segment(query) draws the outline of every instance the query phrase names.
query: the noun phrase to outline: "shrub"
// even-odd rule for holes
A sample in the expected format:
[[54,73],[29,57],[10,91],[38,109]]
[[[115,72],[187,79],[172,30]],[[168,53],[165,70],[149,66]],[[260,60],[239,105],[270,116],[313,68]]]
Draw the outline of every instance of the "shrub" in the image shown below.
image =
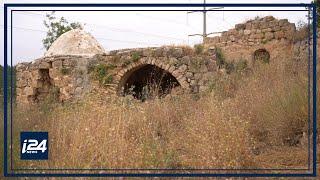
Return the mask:
[[217,65],[220,69],[221,68],[225,65],[225,58],[223,53],[222,52],[221,48],[215,47],[216,53],[216,59]]
[[134,52],[131,56],[131,60],[134,62],[137,62],[141,57],[139,53],[138,52]]
[[105,76],[102,81],[103,81],[102,84],[106,85],[112,83],[113,81],[113,76],[109,74],[110,75]]
[[226,73],[229,74],[233,72],[234,72],[235,68],[234,62],[229,62],[231,63],[226,62],[225,65]]
[[133,62],[129,59],[127,59],[123,61],[122,66],[123,67],[125,67],[131,64]]
[[[294,39],[294,42],[300,41],[307,40],[309,34],[308,33],[309,29],[307,24],[305,24],[305,25],[301,27],[296,31],[295,31],[293,39]],[[312,34],[310,31],[310,35]]]
[[205,47],[201,44],[198,44],[194,45],[194,46],[196,54],[201,54],[203,52],[204,48]]
[[237,63],[236,61],[235,68],[237,72],[241,72],[247,68],[248,66],[247,61],[244,59],[240,59]]
[[60,70],[60,72],[62,75],[66,75],[70,73],[70,70],[68,68],[64,67],[63,66]]
[[116,66],[103,64],[99,64],[95,66],[93,71],[92,75],[94,78],[94,79],[98,80],[100,84],[105,86],[111,83],[112,83],[113,79],[113,77],[112,75],[108,73],[108,70],[115,68],[115,67]]

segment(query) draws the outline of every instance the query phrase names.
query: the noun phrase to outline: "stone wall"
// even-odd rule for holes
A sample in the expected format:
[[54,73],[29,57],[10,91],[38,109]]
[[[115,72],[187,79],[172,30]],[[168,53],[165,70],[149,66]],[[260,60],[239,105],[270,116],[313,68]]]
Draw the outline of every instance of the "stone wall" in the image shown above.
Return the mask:
[[270,16],[262,18],[257,18],[241,24],[237,24],[234,28],[222,33],[221,36],[206,38],[203,47],[193,48],[186,46],[169,46],[118,50],[105,53],[100,53],[93,56],[63,55],[46,56],[38,59],[30,63],[21,63],[16,66],[17,76],[17,99],[18,103],[34,103],[45,100],[47,98],[55,98],[60,101],[67,101],[83,97],[87,92],[102,93],[109,95],[122,95],[124,87],[129,77],[140,69],[148,65],[151,65],[161,69],[170,74],[176,79],[183,91],[187,92],[196,93],[207,90],[213,77],[222,77],[217,75],[225,75],[224,67],[221,67],[218,62],[218,49],[220,49],[227,63],[243,60],[247,62],[249,67],[254,65],[255,61],[259,61],[259,53],[266,54],[270,60],[270,64],[274,61],[286,61],[292,59],[297,60],[306,59],[308,51],[306,39],[297,41],[293,39],[295,33],[297,32],[294,23],[289,23],[287,19],[278,20]]
[[208,79],[204,77],[213,76],[217,69],[214,53],[206,52],[195,52],[194,48],[186,47],[163,46],[163,47],[150,48],[130,49],[112,51],[107,54],[96,55],[90,63],[94,65],[101,64],[112,65],[113,67],[110,73],[114,78],[110,89],[112,89],[114,93],[120,92],[124,81],[127,75],[145,65],[154,65],[170,73],[176,78],[183,89],[189,92],[197,92],[201,89],[204,89]]
[[38,59],[31,63],[21,63],[16,66],[17,86],[16,84],[17,94],[17,101],[23,103],[35,103],[43,100],[49,96],[53,98],[57,98],[58,100],[63,101],[70,99],[73,97],[81,96],[88,88],[89,82],[86,65],[88,61],[88,58],[81,56],[52,56]]
[[[112,51],[107,54],[98,54],[92,57],[74,56],[57,56],[45,57],[38,59],[31,63],[21,63],[16,66],[17,74],[17,101],[21,103],[35,103],[41,101],[46,97],[56,95],[59,101],[71,100],[84,95],[84,93],[94,90],[105,91],[109,94],[121,94],[121,89],[125,82],[126,77],[131,73],[146,65],[153,65],[160,68],[173,75],[179,83],[183,90],[187,92],[198,92],[205,89],[210,76],[214,76],[217,71],[216,63],[213,54],[209,52],[195,52],[194,48],[186,47],[163,46],[165,47],[134,49],[129,49]],[[110,76],[112,80],[105,83],[100,83],[95,79],[93,74],[96,68],[102,67],[107,67],[105,76]]]
[[276,19],[272,16],[268,16],[261,18],[257,18],[253,20],[246,21],[245,23],[236,24],[234,28],[224,32],[222,32],[221,36],[209,37],[205,39],[205,44],[206,48],[221,48],[226,56],[226,60],[231,61],[238,61],[242,59],[246,59],[250,65],[254,64],[254,52],[260,49],[264,49],[269,53],[271,57],[270,59],[273,59],[278,56],[280,51],[283,54],[287,53],[291,53],[291,49],[293,44],[294,37],[296,30],[295,24],[290,22],[286,19]]

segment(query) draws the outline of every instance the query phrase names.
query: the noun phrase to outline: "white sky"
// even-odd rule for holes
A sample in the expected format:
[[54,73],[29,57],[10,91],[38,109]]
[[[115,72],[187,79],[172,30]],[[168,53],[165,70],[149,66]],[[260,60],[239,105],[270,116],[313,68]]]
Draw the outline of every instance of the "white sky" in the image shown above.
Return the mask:
[[[146,12],[138,11],[131,12],[127,11],[101,11],[73,12],[64,11],[55,13],[59,17],[64,16],[69,22],[76,21],[84,24],[84,30],[92,34],[105,49],[107,51],[117,49],[154,46],[169,45],[193,45],[201,42],[201,37],[188,37],[188,34],[202,33],[202,13],[195,13],[187,14],[186,11],[168,11],[162,12],[150,11]],[[18,62],[31,61],[44,55],[45,49],[43,48],[42,41],[46,34],[46,29],[43,24],[46,12],[27,11],[21,12],[14,11],[13,16],[13,65]],[[272,15],[278,18],[287,18],[291,22],[306,21],[306,16],[307,12],[278,12],[266,11],[244,12],[226,11],[215,12],[207,12],[207,32],[225,31],[233,27],[236,23],[240,23],[258,16]],[[144,0],[134,1],[130,0],[89,1],[80,0],[74,1],[57,0],[49,2],[54,3],[144,3],[174,3],[173,0]],[[311,0],[269,0],[268,3],[309,3]],[[0,47],[1,51],[1,63],[3,66],[3,18],[0,19],[1,43]],[[233,0],[207,0],[207,3],[239,3],[239,1]],[[175,0],[175,3],[202,3],[204,0]],[[15,0],[14,3],[45,3],[40,1],[20,0]],[[245,3],[266,3],[266,1],[246,0]],[[0,12],[3,16],[3,2],[2,0]],[[13,1],[4,1],[7,3],[13,3]],[[89,10],[95,8],[85,8]],[[224,8],[227,9],[236,9],[234,8]],[[67,8],[71,10],[76,8]],[[99,8],[103,10],[108,8]]]

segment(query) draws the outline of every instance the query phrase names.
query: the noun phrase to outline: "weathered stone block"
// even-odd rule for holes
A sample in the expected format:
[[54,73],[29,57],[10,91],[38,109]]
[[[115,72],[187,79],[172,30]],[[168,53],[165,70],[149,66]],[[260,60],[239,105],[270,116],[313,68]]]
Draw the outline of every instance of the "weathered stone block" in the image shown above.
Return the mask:
[[244,29],[244,35],[248,35],[251,34],[251,31],[246,29],[245,31]]
[[263,33],[259,33],[254,35],[254,39],[263,39],[264,38],[264,34]]
[[54,68],[58,68],[56,69],[62,68],[62,61],[60,60],[56,60],[58,61],[53,61],[52,63],[52,67]]
[[174,48],[169,50],[167,55],[170,56],[177,58],[181,58],[183,56],[183,52],[182,48]]
[[269,28],[268,27],[268,23],[266,22],[262,22],[260,28],[263,29]]
[[41,62],[39,65],[39,69],[47,69],[51,68],[51,67],[50,63],[46,62]]
[[267,16],[263,18],[267,21],[271,21],[275,19],[273,16]]
[[178,63],[178,59],[174,57],[170,57],[169,59],[169,63],[170,65],[174,65]]
[[192,78],[193,77],[193,73],[192,72],[188,72],[184,75],[188,78]]
[[281,19],[277,22],[279,22],[279,26],[283,26],[287,24],[288,22],[289,24],[288,19]]
[[235,42],[236,39],[234,35],[232,35],[228,38],[233,42]]
[[178,68],[181,72],[182,72],[186,71],[188,68],[188,66],[184,64],[182,65]]
[[235,29],[239,31],[240,30],[244,30],[246,26],[244,25],[246,24],[240,23],[242,24],[237,24],[235,25]]
[[245,28],[246,30],[250,30],[252,28],[252,24],[250,23],[246,23],[245,25],[246,27]]
[[282,31],[278,31],[274,33],[276,39],[280,39],[285,37],[285,33]]
[[35,89],[31,87],[25,87],[23,93],[24,94],[28,96],[35,95],[36,93]]
[[269,27],[274,27],[280,24],[278,22],[277,20],[273,20],[269,22]]
[[265,39],[268,40],[272,40],[274,37],[274,33],[270,32],[266,32],[268,33],[265,33]]
[[279,26],[275,26],[274,28],[273,26],[273,31],[280,31],[281,29],[281,27]]

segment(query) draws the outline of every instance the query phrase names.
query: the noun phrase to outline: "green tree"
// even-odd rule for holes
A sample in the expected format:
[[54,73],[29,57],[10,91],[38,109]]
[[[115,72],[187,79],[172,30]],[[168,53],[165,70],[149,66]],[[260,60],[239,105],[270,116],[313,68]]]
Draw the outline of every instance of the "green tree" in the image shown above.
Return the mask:
[[81,29],[83,28],[81,24],[78,22],[73,22],[69,23],[64,17],[61,17],[60,19],[55,16],[55,12],[54,11],[50,12],[52,13],[46,14],[46,19],[44,20],[44,24],[47,29],[48,29],[46,37],[42,40],[44,48],[45,47],[47,51],[49,48],[56,39],[64,33],[69,31],[73,29]]

